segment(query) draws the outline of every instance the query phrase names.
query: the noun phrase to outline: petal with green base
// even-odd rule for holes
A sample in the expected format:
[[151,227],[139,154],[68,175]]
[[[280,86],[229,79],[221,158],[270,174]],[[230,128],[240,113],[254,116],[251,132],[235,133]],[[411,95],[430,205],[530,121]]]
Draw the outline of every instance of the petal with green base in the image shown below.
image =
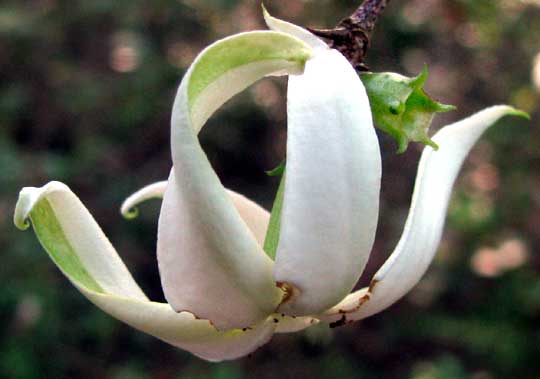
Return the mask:
[[90,214],[75,195],[71,192],[67,186],[59,182],[51,182],[41,188],[27,187],[21,190],[15,211],[14,221],[17,226],[23,228],[28,226],[26,219],[30,219],[33,223],[35,231],[43,246],[49,253],[52,259],[70,280],[95,291],[144,300],[148,299],[133,279],[123,262]]
[[88,211],[75,195],[63,183],[52,182],[41,188],[26,187],[21,191],[14,216],[15,225],[23,230],[29,227],[29,219],[40,242],[53,261],[68,279],[93,303],[112,316],[136,328],[173,345],[189,351],[205,359],[212,360],[234,359],[249,353],[269,340],[276,326],[272,318],[265,320],[250,330],[233,330],[219,333],[207,320],[197,320],[190,312],[176,313],[169,305],[150,301],[136,283],[116,252]]

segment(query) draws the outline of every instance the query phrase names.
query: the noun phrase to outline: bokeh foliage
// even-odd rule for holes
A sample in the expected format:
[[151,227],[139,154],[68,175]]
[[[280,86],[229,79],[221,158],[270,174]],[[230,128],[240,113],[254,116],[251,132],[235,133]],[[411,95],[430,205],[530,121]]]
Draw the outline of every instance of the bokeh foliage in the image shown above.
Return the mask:
[[[0,5],[0,245],[2,253],[0,307],[0,377],[13,378],[329,378],[531,378],[540,376],[540,135],[539,129],[540,83],[535,87],[531,74],[535,57],[540,51],[540,2],[536,0],[426,0],[392,1],[379,24],[367,60],[373,71],[394,71],[411,76],[421,71],[425,63],[431,70],[426,89],[435,99],[458,106],[458,110],[436,117],[436,127],[492,104],[509,103],[532,113],[531,123],[508,118],[488,133],[469,158],[454,193],[444,239],[438,255],[426,277],[409,296],[384,313],[357,324],[333,330],[317,327],[296,335],[281,335],[251,356],[231,363],[208,364],[117,322],[90,304],[61,276],[31,233],[18,233],[12,225],[11,216],[19,188],[41,185],[52,179],[66,182],[90,209],[144,289],[154,299],[163,301],[154,254],[158,202],[142,206],[140,219],[124,222],[117,211],[123,198],[145,184],[166,178],[169,170],[169,121],[171,104],[181,76],[197,52],[215,39],[240,31],[263,28],[259,2],[244,0],[75,1],[55,0],[4,0]],[[231,101],[201,132],[201,141],[224,184],[270,207],[278,181],[263,172],[276,166],[283,158],[286,124],[283,80],[267,79]],[[380,134],[383,157],[382,211],[378,237],[366,274],[372,274],[390,252],[398,238],[408,209],[420,146],[412,143],[405,155],[396,155],[394,142]],[[358,0],[268,0],[265,5],[276,15],[310,27],[330,27],[358,6]]]

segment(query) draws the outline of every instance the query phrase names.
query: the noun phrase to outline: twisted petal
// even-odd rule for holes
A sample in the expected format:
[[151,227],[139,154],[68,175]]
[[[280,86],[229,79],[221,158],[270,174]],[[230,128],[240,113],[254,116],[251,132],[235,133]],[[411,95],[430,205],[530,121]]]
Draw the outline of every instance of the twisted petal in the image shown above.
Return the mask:
[[[267,211],[252,201],[241,195],[231,190],[227,190],[235,207],[244,221],[255,236],[259,244],[263,245],[270,215]],[[127,215],[136,214],[136,206],[141,203],[149,199],[158,198],[162,198],[167,185],[167,181],[161,181],[149,185],[142,188],[127,198],[122,205],[121,210],[122,214]],[[319,321],[311,317],[293,317],[275,314],[270,317],[276,325],[275,333],[285,333],[296,332],[315,324]]]
[[143,292],[136,283],[118,255],[95,221],[81,202],[63,183],[52,182],[41,188],[25,188],[21,191],[14,215],[15,224],[23,230],[29,226],[27,219],[31,220],[35,233],[50,257],[67,278],[92,302],[104,311],[134,327],[173,345],[180,347],[208,360],[232,359],[246,354],[268,341],[275,327],[273,320],[265,320],[255,328],[246,331],[234,330],[219,333],[208,321],[195,319],[190,313],[175,313],[169,305],[149,301]]
[[273,262],[268,258],[240,216],[209,163],[197,140],[197,134],[209,116],[228,99],[265,75],[301,72],[305,62],[311,55],[311,49],[299,39],[277,32],[251,32],[240,34],[217,42],[201,52],[183,79],[174,102],[171,132],[173,167],[163,201],[158,230],[158,260],[163,289],[167,300],[176,311],[187,310],[202,318],[211,320],[218,329],[240,328],[255,325],[274,311],[283,294],[276,286],[272,277]]
[[390,306],[412,289],[424,274],[433,258],[441,238],[446,212],[454,182],[465,157],[485,130],[504,115],[524,115],[510,106],[494,106],[463,120],[445,127],[432,138],[439,146],[439,150],[435,151],[430,147],[425,148],[420,161],[410,210],[402,236],[395,250],[375,275],[369,289],[363,289],[350,295],[342,302],[319,317],[327,321],[335,321],[346,314],[346,320],[358,320],[374,314]]
[[308,315],[323,311],[336,304],[350,292],[364,269],[373,243],[377,223],[381,170],[380,155],[378,141],[373,127],[369,102],[364,88],[355,71],[341,54],[334,50],[320,50],[315,57],[308,61],[303,75],[291,76],[289,80],[288,107],[287,171],[285,183],[280,235],[274,272],[275,279],[294,294],[280,306],[280,310],[290,315]]
[[[233,191],[226,189],[236,209],[245,223],[253,234],[260,245],[263,244],[270,217],[269,212],[244,196]],[[167,185],[167,181],[161,181],[146,186],[129,196],[123,203],[121,207],[121,212],[127,219],[137,215],[137,205],[149,199],[162,199]]]

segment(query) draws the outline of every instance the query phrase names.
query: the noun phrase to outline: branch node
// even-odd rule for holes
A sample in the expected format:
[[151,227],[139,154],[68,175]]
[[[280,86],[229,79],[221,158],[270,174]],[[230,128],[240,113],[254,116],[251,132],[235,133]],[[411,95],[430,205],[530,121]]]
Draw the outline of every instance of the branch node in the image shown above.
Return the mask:
[[317,36],[326,39],[329,46],[341,52],[358,71],[367,71],[368,69],[364,62],[370,42],[371,34],[380,15],[387,5],[389,0],[365,0],[350,16],[341,20],[335,28],[331,29],[307,29]]

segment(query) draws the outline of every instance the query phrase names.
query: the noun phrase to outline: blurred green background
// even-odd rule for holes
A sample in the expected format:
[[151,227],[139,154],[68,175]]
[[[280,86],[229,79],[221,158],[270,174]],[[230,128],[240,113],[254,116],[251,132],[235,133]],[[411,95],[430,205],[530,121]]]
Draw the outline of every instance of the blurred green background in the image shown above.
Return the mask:
[[[451,379],[540,378],[540,128],[540,0],[425,0],[391,1],[377,27],[367,61],[374,71],[390,70],[409,75],[417,74],[426,62],[431,72],[426,89],[439,101],[457,105],[459,110],[437,117],[435,128],[492,104],[509,103],[531,113],[532,122],[507,117],[487,133],[469,157],[456,185],[441,248],[427,275],[409,295],[387,311],[362,322],[340,328],[315,327],[303,333],[276,336],[270,343],[244,359],[220,364],[210,364],[134,330],[104,314],[80,295],[60,273],[42,250],[32,232],[22,233],[14,229],[11,218],[18,191],[24,186],[39,186],[52,179],[67,183],[92,212],[144,290],[155,300],[163,300],[155,259],[155,242],[159,201],[143,205],[139,219],[125,222],[118,213],[122,199],[143,185],[166,178],[171,165],[169,149],[169,116],[175,91],[184,71],[201,48],[217,39],[236,32],[263,28],[259,1],[238,0],[78,1],[58,0],[3,0],[0,4],[0,264],[0,378],[216,378],[372,378]],[[284,153],[286,130],[285,79],[265,79],[232,100],[212,118],[201,134],[201,142],[223,183],[270,208],[278,180],[263,173],[280,162]],[[380,134],[383,157],[383,183],[380,224],[373,254],[361,283],[365,284],[391,251],[400,235],[407,212],[421,146],[412,144],[406,154],[396,155],[394,142]],[[277,16],[311,27],[331,27],[360,4],[355,0],[266,0],[266,6]]]

